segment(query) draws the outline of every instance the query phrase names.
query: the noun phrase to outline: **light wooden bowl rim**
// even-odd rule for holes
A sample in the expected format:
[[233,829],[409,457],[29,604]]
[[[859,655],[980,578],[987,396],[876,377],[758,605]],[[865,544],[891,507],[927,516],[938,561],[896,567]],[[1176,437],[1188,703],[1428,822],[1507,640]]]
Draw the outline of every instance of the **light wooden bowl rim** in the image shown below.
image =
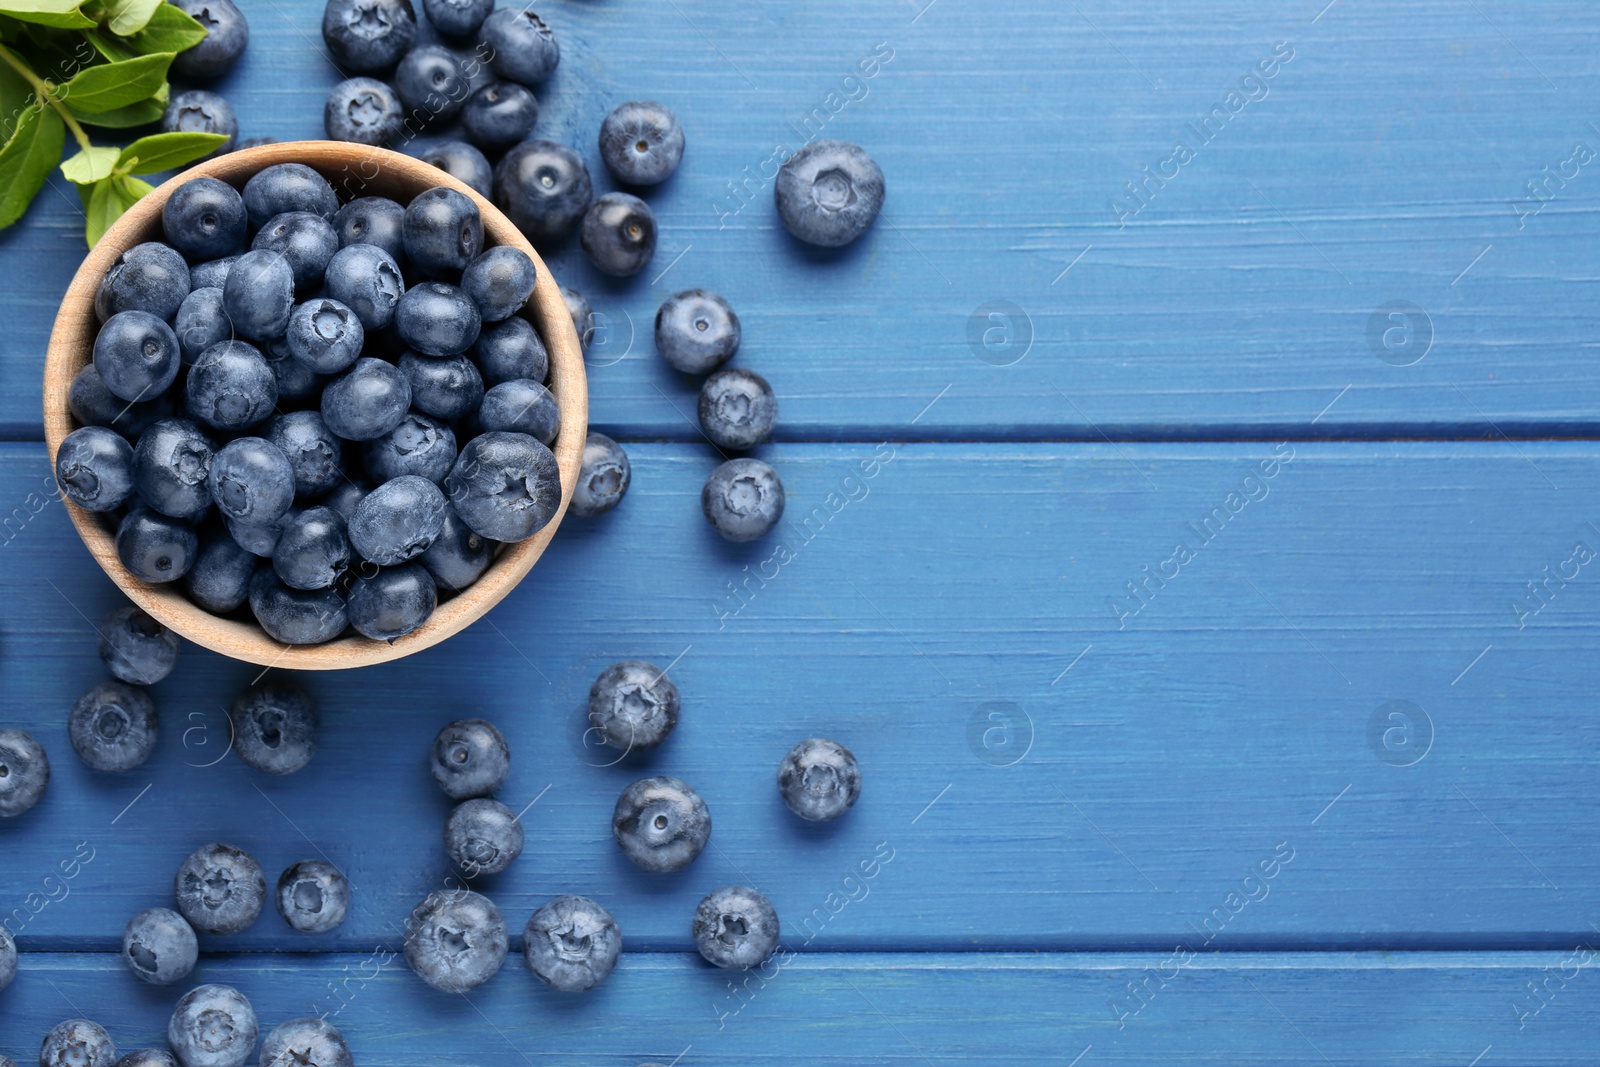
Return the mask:
[[537,562],[559,527],[576,486],[587,432],[587,391],[584,361],[577,334],[556,281],[532,245],[498,209],[468,186],[431,165],[393,151],[332,141],[302,141],[267,145],[230,153],[187,169],[139,201],[109,229],[80,265],[62,301],[46,353],[43,383],[44,430],[51,464],[64,437],[77,427],[67,403],[72,377],[90,360],[98,323],[92,306],[100,279],[122,251],[145,240],[159,239],[161,210],[175,187],[195,177],[212,176],[240,187],[249,176],[268,166],[288,162],[304,163],[326,176],[344,201],[360,195],[387,195],[404,202],[427,188],[444,185],[471,197],[482,213],[486,245],[512,245],[530,256],[538,268],[537,288],[522,314],[533,322],[550,352],[550,386],[561,410],[561,429],[553,449],[560,468],[563,501],[553,519],[530,540],[505,546],[476,584],[442,602],[423,627],[390,643],[349,635],[318,646],[284,646],[252,623],[214,616],[189,601],[179,589],[145,584],[120,565],[112,532],[98,515],[66,502],[73,522],[95,561],[134,603],[187,640],[232,658],[261,665],[301,670],[346,669],[393,661],[436,645],[476,621],[507,595]]

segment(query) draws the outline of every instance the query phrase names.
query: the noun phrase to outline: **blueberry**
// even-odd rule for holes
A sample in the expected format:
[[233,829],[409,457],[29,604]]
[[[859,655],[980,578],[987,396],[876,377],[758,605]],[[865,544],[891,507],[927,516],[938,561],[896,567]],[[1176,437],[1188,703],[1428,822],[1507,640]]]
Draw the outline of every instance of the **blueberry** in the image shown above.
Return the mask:
[[123,961],[137,979],[155,985],[167,985],[185,978],[193,971],[198,959],[198,945],[195,931],[180,914],[168,908],[152,907],[139,912],[128,921],[122,934],[121,953]]
[[386,83],[370,77],[355,77],[338,83],[327,95],[324,110],[324,129],[329,139],[371,146],[381,146],[392,140],[401,132],[405,122],[404,109],[394,89]]
[[266,438],[286,456],[293,472],[295,494],[300,497],[316,497],[330,491],[344,481],[342,442],[328,427],[317,411],[295,411],[276,417],[268,427]]
[[395,324],[401,338],[408,346],[422,355],[433,356],[455,355],[466,351],[478,339],[481,323],[477,307],[460,288],[445,283],[429,281],[410,286],[401,298],[395,316]]
[[484,394],[483,380],[477,367],[464,355],[445,357],[424,357],[408,351],[400,357],[397,366],[409,385],[412,407],[416,410],[446,421],[454,421],[477,409]]
[[413,911],[407,921],[404,949],[408,965],[430,986],[443,992],[464,993],[478,987],[500,970],[510,945],[502,912],[488,898],[467,889],[431,892]]
[[710,839],[711,819],[707,807],[697,792],[681,780],[665,776],[643,778],[630,784],[617,799],[612,819],[613,836],[626,857],[636,865],[648,871],[668,872],[682,870],[696,859]]
[[348,523],[361,499],[370,491],[369,487],[347,480],[339,485],[325,497],[322,503],[336,512]]
[[185,589],[191,599],[202,608],[215,614],[227,614],[240,607],[247,598],[249,583],[257,565],[257,556],[242,546],[224,529],[217,529],[208,534],[201,544],[193,568],[184,576]]
[[[231,255],[197,264],[190,268],[191,290],[206,288],[222,289],[233,264],[238,259],[238,254]],[[245,240],[242,233],[238,245],[242,246]]]
[[350,625],[358,632],[372,640],[393,641],[414,631],[425,623],[437,606],[437,586],[430,573],[419,563],[409,563],[401,566],[381,568],[376,574],[364,574],[351,583],[347,601]]
[[884,174],[875,162],[857,144],[823,139],[806,144],[780,167],[773,187],[778,214],[791,234],[805,243],[825,247],[838,247],[851,243],[868,229],[879,213],[885,194]]
[[673,730],[679,717],[681,702],[677,688],[664,672],[645,661],[629,660],[614,664],[602,672],[593,683],[588,697],[588,717],[591,727],[605,745],[627,752],[651,749],[662,743]]
[[418,194],[408,205],[402,223],[402,235],[407,258],[425,274],[432,276],[457,274],[482,251],[484,236],[480,213],[470,198],[454,189],[436,187]]
[[105,1029],[98,1024],[85,1019],[71,1019],[55,1025],[44,1037],[39,1057],[40,1067],[114,1067],[117,1059],[116,1049]]
[[142,434],[134,451],[133,470],[139,495],[147,506],[167,516],[194,521],[204,516],[212,503],[209,475],[214,456],[214,444],[195,423],[187,419],[169,418],[158,421]]
[[288,512],[294,501],[295,481],[293,468],[282,451],[265,439],[258,437],[236,438],[218,451],[212,463],[208,480],[213,499],[225,517],[244,523],[255,525],[274,522]]
[[180,306],[173,325],[183,363],[193,364],[208,347],[233,338],[233,326],[225,310],[223,289],[214,287],[204,287],[192,290]]
[[552,988],[565,992],[587,991],[603,982],[614,968],[621,951],[622,941],[620,930],[613,916],[595,901],[581,896],[565,895],[548,902],[533,913],[524,931],[524,952],[528,967],[536,976]]
[[592,199],[592,186],[589,173],[581,157],[570,148],[548,140],[532,139],[510,148],[494,169],[493,201],[525,235],[537,242],[554,240],[568,234],[583,216]]
[[530,90],[516,82],[502,81],[479,88],[467,100],[461,112],[462,124],[473,144],[490,151],[499,151],[523,141],[532,131],[539,115],[538,101]]
[[410,403],[409,386],[394,364],[371,357],[362,357],[344,374],[327,385],[321,397],[321,414],[328,428],[340,437],[352,441],[372,440],[392,430],[404,417]]
[[306,293],[321,286],[328,263],[339,248],[338,236],[330,222],[322,216],[311,212],[295,211],[274,216],[256,233],[251,249],[281,253],[289,263],[297,293]]
[[515,813],[505,805],[492,799],[477,798],[466,800],[453,809],[446,822],[444,830],[444,844],[447,857],[468,878],[501,873],[520,855],[524,844],[524,830]]
[[[13,940],[5,929],[0,928],[0,992],[8,987],[15,978],[18,967],[18,954]],[[14,1062],[0,1054],[0,1067],[15,1067]]]
[[456,800],[487,796],[501,788],[509,772],[510,751],[505,739],[498,729],[482,718],[452,721],[439,732],[430,749],[429,768],[433,778],[447,795]]
[[[266,883],[260,866],[246,851],[224,843],[211,843],[198,848],[183,861],[175,875],[174,888],[178,911],[197,930],[214,934],[239,933],[254,923],[265,899]],[[177,1041],[172,1041],[175,1051],[188,1063]]]
[[0,726],[0,772],[0,811],[0,818],[15,817],[31,809],[42,797],[50,780],[50,764],[44,749],[27,733],[19,729]]
[[553,73],[559,63],[560,49],[553,32],[541,18],[526,8],[509,7],[495,10],[486,17],[480,28],[480,39],[491,48],[490,66],[503,78],[528,86],[540,84]]
[[287,521],[274,549],[272,559],[275,573],[285,585],[297,590],[317,590],[333,587],[345,573],[350,563],[351,551],[345,528],[345,520],[330,508],[318,506],[305,509]]
[[509,380],[524,379],[543,382],[548,375],[549,359],[546,347],[531,324],[521,317],[514,316],[482,329],[478,338],[476,358],[484,382],[492,386]]
[[417,475],[440,484],[452,468],[457,456],[455,433],[442,422],[429,416],[411,412],[388,434],[365,444],[365,466],[368,474],[376,480],[385,481],[406,475]]
[[134,450],[123,437],[110,429],[98,426],[84,426],[68,434],[57,451],[55,467],[56,479],[66,497],[79,506],[91,511],[103,512],[118,509],[134,494]]
[[725,368],[713,374],[703,383],[698,404],[699,421],[706,437],[719,448],[731,451],[748,450],[768,437],[776,421],[777,403],[770,385],[761,375],[739,368]]
[[[286,869],[279,878],[276,888],[276,902],[279,912],[291,928],[303,933],[326,933],[340,925],[346,917],[350,896],[349,884],[344,874],[330,863],[318,859],[302,860]],[[310,1061],[320,1067],[329,1063],[326,1059],[317,1058]],[[269,1034],[268,1045],[273,1042]],[[270,1065],[275,1061],[265,1060]]]
[[376,245],[396,259],[404,254],[401,227],[405,207],[390,199],[373,195],[352,200],[341,207],[333,217],[333,224],[341,248],[356,244]]
[[176,635],[141,609],[130,605],[111,611],[103,621],[99,630],[99,655],[113,675],[121,681],[136,685],[152,685],[164,679],[174,667],[179,651],[179,641]]
[[198,539],[193,529],[187,524],[159,514],[143,506],[128,512],[119,525],[116,536],[116,544],[119,560],[130,573],[144,581],[157,584],[176,580],[188,572],[198,551]]
[[265,340],[279,337],[285,332],[293,306],[295,289],[294,269],[286,254],[266,249],[254,249],[241,255],[231,267],[224,288],[224,310],[240,335],[253,340]]
[[537,270],[532,260],[518,249],[508,246],[497,246],[485,250],[466,267],[462,275],[461,288],[478,307],[482,321],[486,323],[498,322],[509,318],[524,306],[532,294],[537,278]]
[[393,67],[412,46],[417,34],[416,16],[409,0],[328,0],[322,20],[322,35],[339,69],[365,73],[379,72]]
[[594,517],[607,513],[616,507],[627,492],[631,479],[631,466],[624,450],[611,438],[603,434],[591,431],[587,435],[580,472],[570,507],[572,513],[585,518]]
[[771,466],[759,460],[747,457],[739,457],[725,462],[714,470],[702,488],[701,503],[703,514],[719,535],[731,542],[750,542],[765,536],[780,520],[784,510],[785,496],[781,482]]
[[526,434],[495,431],[478,435],[464,447],[444,485],[451,503],[467,526],[484,537],[503,542],[522,541],[547,525],[560,507],[562,490],[558,465],[550,449]]
[[477,147],[464,141],[444,141],[428,146],[417,154],[420,160],[444,171],[466,184],[486,198],[491,197],[492,168],[483,154]]
[[444,522],[445,498],[437,485],[419,476],[407,475],[387,481],[363,497],[347,527],[352,545],[361,557],[380,566],[393,566],[418,556],[437,539]]
[[204,133],[219,134],[228,138],[211,155],[218,155],[231,151],[238,134],[238,121],[233,108],[227,100],[216,93],[204,90],[189,90],[172,94],[160,121],[162,131],[168,133]]
[[586,350],[591,342],[596,329],[596,317],[591,305],[582,294],[563,285],[560,289],[563,300],[580,342],[580,347]]
[[423,8],[431,24],[441,35],[458,38],[471,36],[477,32],[485,19],[494,8],[494,0],[423,0]]
[[692,289],[679,292],[668,298],[658,310],[655,321],[656,346],[665,361],[676,370],[691,374],[706,374],[716,369],[733,357],[739,347],[742,331],[739,318],[727,301],[717,293],[701,289]]
[[249,40],[249,26],[245,16],[232,0],[174,0],[176,6],[198,22],[208,32],[202,41],[176,54],[170,71],[187,79],[200,80],[215,78],[229,71],[245,51]]
[[281,1023],[268,1032],[263,1041],[259,1061],[261,1067],[353,1067],[354,1061],[344,1038],[338,1029],[321,1017],[311,1016],[292,1019]]
[[[248,219],[243,200],[238,191],[218,178],[198,177],[187,181],[174,190],[162,209],[163,231],[167,242],[191,261],[197,262],[214,260],[232,254],[245,243]],[[189,5],[202,6],[210,0],[185,0]],[[218,0],[232,10],[232,0]],[[190,285],[198,288],[191,274]]]
[[508,431],[527,434],[546,446],[553,444],[559,432],[560,410],[553,394],[544,385],[529,379],[514,379],[498,384],[486,392],[478,413],[478,423],[482,431]]
[[786,754],[778,771],[778,787],[785,804],[797,815],[809,821],[823,821],[837,818],[855,804],[860,792],[861,772],[854,755],[845,747],[826,739],[810,738],[799,743]]
[[168,1049],[148,1048],[133,1051],[123,1054],[116,1063],[116,1067],[181,1067],[175,1056]]
[[365,330],[354,311],[339,301],[326,298],[314,298],[295,307],[288,324],[287,344],[294,356],[317,374],[336,374],[348,369],[360,356],[365,338]]
[[303,591],[291,589],[278,580],[271,568],[261,568],[252,578],[249,589],[249,605],[258,623],[269,636],[287,645],[306,645],[323,643],[339,636],[346,629],[349,620],[344,598],[335,590]]
[[92,362],[80,369],[74,377],[69,388],[68,401],[70,411],[81,424],[110,427],[132,441],[155,421],[172,413],[173,407],[170,394],[163,393],[148,401],[131,404],[114,395],[106,386]]
[[331,220],[340,207],[338,198],[329,182],[311,167],[298,163],[282,163],[267,167],[256,173],[245,183],[242,194],[250,225],[257,228],[265,225],[273,216],[292,211],[309,211]]
[[98,284],[95,299],[95,312],[102,323],[122,311],[144,311],[169,322],[192,285],[188,266],[180,252],[164,243],[153,241],[136,245],[120,254]]
[[419,558],[419,562],[429,570],[437,585],[456,590],[465,589],[478,579],[493,561],[496,543],[475,533],[461,521],[454,508],[447,505],[444,524],[437,539]]
[[316,751],[319,731],[319,715],[314,701],[298,687],[288,682],[268,681],[251,687],[234,702],[229,711],[233,750],[247,766],[264,773],[281,776],[297,772],[308,764]]
[[638,273],[652,258],[656,244],[656,222],[648,204],[631,194],[612,192],[597,198],[585,214],[580,232],[580,243],[595,267],[603,273],[618,277],[626,277]]
[[243,1067],[254,1051],[259,1031],[257,1017],[248,999],[234,987],[218,984],[205,984],[192,989],[178,1001],[169,1022],[167,1033],[168,1042],[183,1067]]
[[391,322],[404,289],[401,272],[393,256],[382,248],[371,244],[351,244],[340,250],[329,263],[325,277],[327,295],[349,307],[367,331],[379,330]]
[[634,101],[621,104],[610,112],[600,126],[599,149],[604,163],[617,179],[626,184],[641,186],[655,185],[669,178],[680,164],[685,144],[684,132],[671,110],[656,101]]
[[438,120],[446,123],[458,114],[469,93],[467,79],[455,54],[437,44],[414,47],[400,61],[393,76],[394,90],[405,110],[415,116],[420,114],[425,121]]
[[274,522],[258,524],[244,523],[233,519],[224,517],[226,528],[234,541],[253,555],[270,559],[274,552],[276,545],[289,521],[298,513],[295,508],[284,516]]
[[707,894],[697,906],[692,926],[693,937],[700,953],[709,963],[722,968],[744,970],[760,964],[775,948],[780,932],[777,914],[766,896],[751,887],[726,886]]
[[148,400],[169,388],[176,378],[181,362],[181,352],[176,335],[166,321],[147,311],[127,310],[116,313],[107,320],[98,333],[93,348],[93,364],[107,388],[124,401]]

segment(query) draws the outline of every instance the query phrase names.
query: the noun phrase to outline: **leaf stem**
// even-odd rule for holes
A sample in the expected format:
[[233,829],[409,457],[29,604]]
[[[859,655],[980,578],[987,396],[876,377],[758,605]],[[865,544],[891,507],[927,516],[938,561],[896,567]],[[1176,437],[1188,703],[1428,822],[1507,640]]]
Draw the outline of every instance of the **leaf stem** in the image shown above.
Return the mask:
[[76,119],[61,100],[55,96],[51,85],[39,77],[14,53],[6,45],[0,44],[0,58],[30,84],[39,98],[56,110],[83,151],[88,151],[92,146],[88,136]]

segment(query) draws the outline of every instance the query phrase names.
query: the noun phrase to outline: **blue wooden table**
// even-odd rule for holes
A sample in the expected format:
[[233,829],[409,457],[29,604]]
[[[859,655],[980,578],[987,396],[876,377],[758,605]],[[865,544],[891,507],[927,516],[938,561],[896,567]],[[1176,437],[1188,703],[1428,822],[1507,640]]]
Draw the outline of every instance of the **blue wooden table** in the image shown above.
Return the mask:
[[[539,132],[578,146],[600,177],[594,132],[616,101],[654,96],[672,104],[689,133],[683,170],[652,197],[663,235],[653,266],[626,285],[603,280],[572,246],[549,250],[553,272],[590,296],[602,319],[590,357],[591,421],[629,448],[634,489],[611,517],[568,521],[533,574],[485,620],[446,644],[385,668],[300,678],[324,708],[323,748],[304,773],[271,781],[227,756],[224,708],[259,671],[191,648],[155,692],[165,734],[151,763],[123,777],[91,773],[71,755],[63,722],[74,697],[100,677],[93,623],[119,602],[46,490],[37,383],[53,311],[83,250],[75,195],[58,180],[0,245],[6,276],[0,351],[0,721],[32,730],[53,754],[56,779],[39,809],[0,825],[0,907],[25,953],[18,981],[0,997],[0,1051],[27,1065],[45,1028],[76,1013],[99,1017],[125,1049],[159,1042],[176,992],[136,986],[114,954],[123,922],[139,908],[168,903],[177,862],[212,838],[248,847],[270,871],[325,856],[350,874],[356,902],[341,929],[308,939],[269,913],[243,935],[203,939],[195,980],[237,983],[266,1023],[328,1012],[364,1064],[873,1062],[915,1064],[1593,1064],[1600,1013],[1600,722],[1595,713],[1600,602],[1600,362],[1600,21],[1578,0],[1122,2],[541,2],[564,45]],[[432,993],[396,957],[404,915],[448,874],[438,835],[448,804],[427,779],[422,756],[440,724],[470,713],[498,721],[516,752],[505,802],[527,810],[528,851],[486,887],[517,933],[537,904],[563,891],[593,895],[620,919],[628,952],[608,984],[581,998],[550,994],[514,958],[469,998]],[[791,510],[775,540],[736,549],[715,539],[698,515],[697,490],[717,458],[696,432],[693,388],[656,358],[649,325],[662,298],[690,285],[723,291],[746,327],[739,362],[768,376],[781,398],[781,432],[760,452],[782,472]],[[855,247],[823,256],[790,242],[769,205],[772,162],[815,135],[859,140],[884,167],[890,192],[880,224]],[[261,0],[246,61],[224,84],[247,135],[315,136],[334,72],[320,51],[315,0]],[[646,878],[609,841],[608,813],[621,786],[645,772],[677,774],[700,787],[716,817],[712,848],[681,875]],[[651,758],[615,764],[583,745],[582,705],[595,673],[625,656],[669,664],[686,705],[678,733]],[[793,951],[747,979],[703,966],[687,935],[694,902],[732,881],[769,893]],[[860,805],[836,826],[801,827],[781,808],[771,780],[787,746],[815,733],[849,744],[868,775]],[[94,856],[69,882],[47,876],[83,848]]]

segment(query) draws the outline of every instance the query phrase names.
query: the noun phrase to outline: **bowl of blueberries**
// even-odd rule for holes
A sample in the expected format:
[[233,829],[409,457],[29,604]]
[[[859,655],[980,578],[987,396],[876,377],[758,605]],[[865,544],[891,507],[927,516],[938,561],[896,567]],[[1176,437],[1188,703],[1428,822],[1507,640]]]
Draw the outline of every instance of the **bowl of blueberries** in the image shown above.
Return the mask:
[[91,250],[64,296],[47,351],[43,393],[46,440],[73,521],[95,560],[136,605],[185,638],[235,659],[296,669],[350,668],[396,659],[431,646],[468,626],[506,595],[539,559],[566,511],[580,473],[587,429],[587,386],[578,335],[562,291],[524,235],[480,193],[426,162],[383,149],[335,142],[294,142],[236,151],[190,168],[135,204]]

